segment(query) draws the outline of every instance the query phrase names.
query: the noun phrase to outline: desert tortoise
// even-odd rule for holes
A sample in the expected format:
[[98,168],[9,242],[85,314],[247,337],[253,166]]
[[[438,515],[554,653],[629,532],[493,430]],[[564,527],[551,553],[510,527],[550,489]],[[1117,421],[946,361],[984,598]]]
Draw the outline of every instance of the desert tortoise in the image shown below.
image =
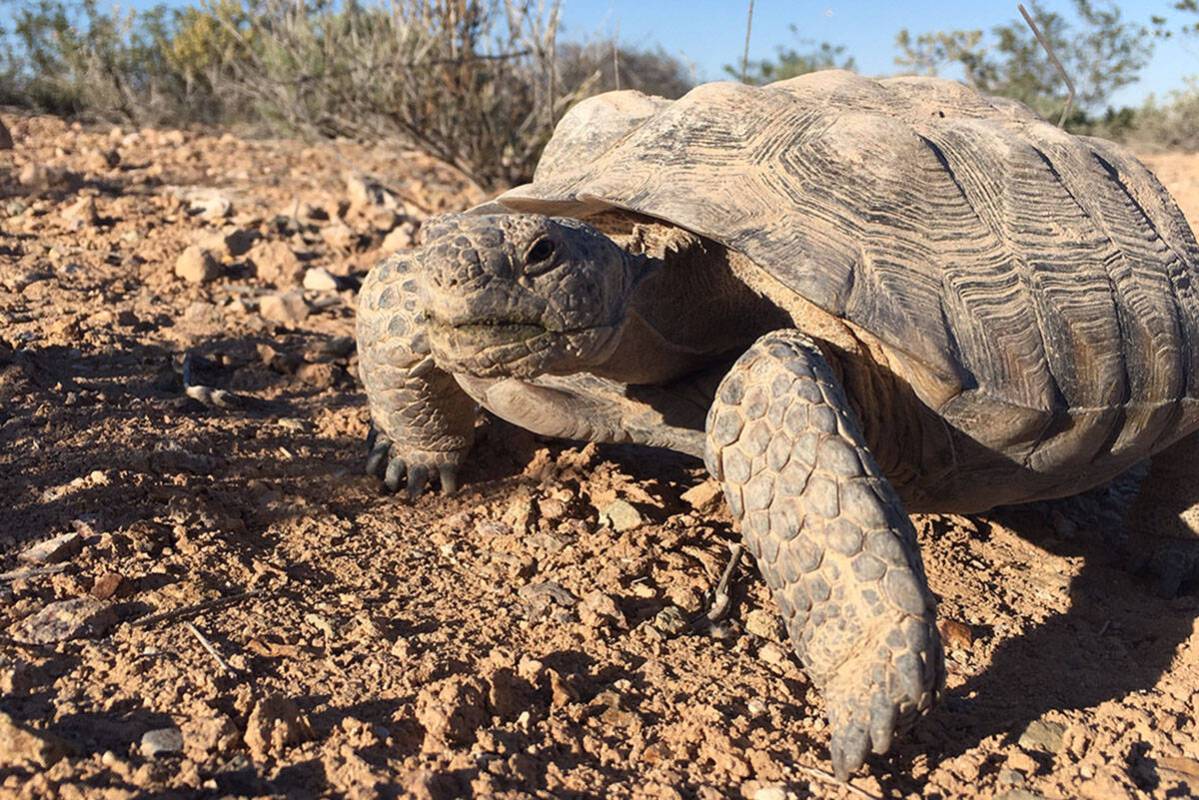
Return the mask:
[[[477,405],[544,436],[665,446],[706,459],[776,600],[797,653],[826,700],[835,770],[844,777],[934,703],[945,674],[933,606],[908,511],[970,511],[1080,492],[1169,447],[1153,467],[1169,476],[1192,467],[1176,457],[1199,426],[1199,245],[1171,198],[1140,162],[1110,142],[1065,134],[1013,101],[986,97],[956,82],[929,78],[873,80],[831,70],[757,88],[730,83],[704,84],[674,102],[625,91],[590,98],[564,116],[531,182],[474,211],[428,226],[424,247],[384,260],[363,284],[357,324],[361,369],[376,430],[367,469],[416,496],[434,476],[450,491],[471,444]],[[1151,475],[1141,496],[1160,521],[1194,514],[1178,480]],[[1182,561],[1157,561],[1178,583]]]

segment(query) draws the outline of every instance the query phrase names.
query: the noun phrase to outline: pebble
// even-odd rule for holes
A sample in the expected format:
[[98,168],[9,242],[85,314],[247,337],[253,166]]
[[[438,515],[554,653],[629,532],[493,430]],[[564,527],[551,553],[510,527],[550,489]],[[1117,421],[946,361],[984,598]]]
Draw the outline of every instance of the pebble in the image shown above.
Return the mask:
[[674,605],[668,605],[656,614],[651,624],[657,630],[669,637],[677,636],[685,632],[688,626],[688,621],[682,609]]
[[249,250],[247,258],[254,265],[257,277],[261,280],[272,283],[278,287],[289,287],[298,284],[304,275],[304,269],[299,259],[289,245],[280,241],[260,241]]
[[716,504],[723,495],[723,490],[717,482],[709,480],[691,488],[681,495],[681,499],[697,511],[706,509]]
[[303,288],[311,291],[330,292],[339,290],[339,283],[336,277],[323,267],[315,267],[307,270],[304,275],[303,282]]
[[33,731],[18,723],[6,713],[0,711],[0,767],[13,768],[28,768],[47,769],[66,755],[67,748],[64,742],[51,735]]
[[1062,723],[1042,720],[1034,720],[1027,727],[1018,740],[1018,745],[1027,750],[1034,749],[1056,754],[1062,749],[1063,739],[1066,729]]
[[411,248],[415,243],[415,233],[406,226],[403,225],[390,231],[382,240],[381,247],[383,251],[389,253]]
[[189,213],[200,217],[206,220],[215,221],[232,215],[232,201],[222,193],[214,189],[201,189],[191,192],[187,198]]
[[244,741],[255,759],[261,760],[267,756],[280,753],[288,746],[308,740],[313,734],[311,724],[292,700],[280,695],[268,695],[256,703],[247,720]]
[[614,531],[621,532],[635,529],[644,524],[644,519],[638,510],[625,500],[617,499],[600,510],[600,523],[609,525]]
[[296,369],[295,375],[306,383],[316,388],[322,389],[330,387],[336,383],[338,375],[338,368],[329,363],[304,363]]
[[70,229],[75,230],[96,226],[100,220],[94,196],[87,195],[81,197],[75,202],[61,211],[60,216]]
[[759,648],[758,653],[759,658],[766,663],[775,666],[783,666],[788,660],[788,655],[781,647],[773,642],[767,642]]
[[357,235],[350,227],[339,221],[322,228],[320,233],[323,241],[332,249],[343,251],[352,250],[357,241]]
[[174,271],[177,276],[189,282],[198,284],[213,280],[221,274],[221,264],[210,251],[197,245],[193,245],[186,248],[176,261]]
[[358,207],[366,207],[373,206],[393,209],[400,205],[395,195],[375,179],[355,172],[347,172],[345,176],[346,186],[346,193],[352,205]]
[[147,758],[180,753],[183,748],[183,736],[179,729],[173,727],[147,731],[141,739],[140,752]]
[[265,319],[284,324],[293,325],[303,322],[309,315],[309,309],[301,293],[296,291],[268,294],[260,299],[259,314]]
[[938,619],[938,629],[947,647],[952,650],[969,650],[973,643],[973,632],[969,626],[961,622],[947,618]]
[[782,786],[776,785],[765,785],[755,790],[751,796],[753,800],[787,800],[788,796],[787,792]]
[[124,579],[121,574],[114,572],[108,572],[99,576],[95,581],[90,591],[91,595],[99,600],[107,600],[121,592],[124,587]]
[[772,641],[778,641],[781,637],[781,625],[777,615],[761,609],[754,609],[747,614],[745,622],[745,630],[754,635]]
[[63,562],[75,556],[82,550],[83,540],[78,532],[68,532],[38,543],[24,550],[19,556],[19,560],[33,564],[47,564]]
[[111,608],[95,598],[88,596],[54,602],[49,604],[36,613],[22,620],[12,628],[12,639],[31,644],[49,644],[82,638],[93,638],[101,635],[116,622],[116,616]]

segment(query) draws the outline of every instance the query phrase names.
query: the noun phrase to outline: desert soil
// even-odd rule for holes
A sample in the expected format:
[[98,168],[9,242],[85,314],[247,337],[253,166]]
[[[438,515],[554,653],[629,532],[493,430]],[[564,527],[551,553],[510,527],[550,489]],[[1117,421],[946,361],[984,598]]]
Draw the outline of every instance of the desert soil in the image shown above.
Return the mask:
[[[1166,798],[1199,795],[1199,603],[1193,594],[1166,601],[1124,568],[1122,518],[1135,478],[1065,501],[968,517],[915,517],[945,631],[949,670],[947,700],[848,787],[830,782],[823,705],[782,638],[764,585],[748,562],[738,572],[726,622],[690,629],[738,539],[700,464],[671,454],[543,441],[495,421],[486,422],[460,494],[404,503],[361,474],[368,417],[352,345],[356,283],[387,250],[411,245],[423,219],[483,198],[462,179],[414,154],[341,142],[313,145],[188,132],[78,128],[50,118],[8,115],[17,149],[0,154],[0,790],[2,796],[76,798],[247,796],[844,797]],[[1199,155],[1165,154],[1149,162],[1199,223]]]

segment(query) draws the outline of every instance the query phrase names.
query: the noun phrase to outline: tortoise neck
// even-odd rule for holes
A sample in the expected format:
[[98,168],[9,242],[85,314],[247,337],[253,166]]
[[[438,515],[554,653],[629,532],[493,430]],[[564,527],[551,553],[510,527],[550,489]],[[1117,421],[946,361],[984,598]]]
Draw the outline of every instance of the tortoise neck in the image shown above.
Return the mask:
[[726,355],[737,356],[764,332],[787,324],[774,305],[752,291],[731,271],[725,247],[695,236],[687,246],[652,256],[630,253],[628,267],[636,277],[619,340],[610,357],[592,372],[628,384],[655,384],[667,382],[711,365],[714,359]]

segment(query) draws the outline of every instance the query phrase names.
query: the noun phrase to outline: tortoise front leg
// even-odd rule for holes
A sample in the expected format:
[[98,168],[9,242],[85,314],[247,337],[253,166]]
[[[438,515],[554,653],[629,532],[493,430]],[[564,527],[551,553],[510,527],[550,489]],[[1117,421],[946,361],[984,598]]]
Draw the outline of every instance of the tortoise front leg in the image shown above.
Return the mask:
[[903,730],[933,704],[944,680],[943,654],[934,619],[934,599],[928,590],[914,530],[896,493],[876,465],[838,381],[815,343],[796,330],[783,330],[764,335],[740,358],[721,384],[708,417],[706,462],[711,473],[722,481],[728,503],[783,615],[793,646],[825,700],[832,731],[830,751],[836,774],[843,780],[863,763],[868,751],[887,752],[895,732]]
[[386,487],[393,492],[405,483],[411,499],[421,494],[431,477],[438,478],[444,491],[453,492],[457,484],[457,473],[472,444],[477,411],[475,402],[459,387],[453,376],[437,367],[430,352],[413,269],[418,262],[414,252],[393,255],[372,269],[360,292],[357,335],[360,376],[367,392],[372,421],[367,471],[383,479]]

